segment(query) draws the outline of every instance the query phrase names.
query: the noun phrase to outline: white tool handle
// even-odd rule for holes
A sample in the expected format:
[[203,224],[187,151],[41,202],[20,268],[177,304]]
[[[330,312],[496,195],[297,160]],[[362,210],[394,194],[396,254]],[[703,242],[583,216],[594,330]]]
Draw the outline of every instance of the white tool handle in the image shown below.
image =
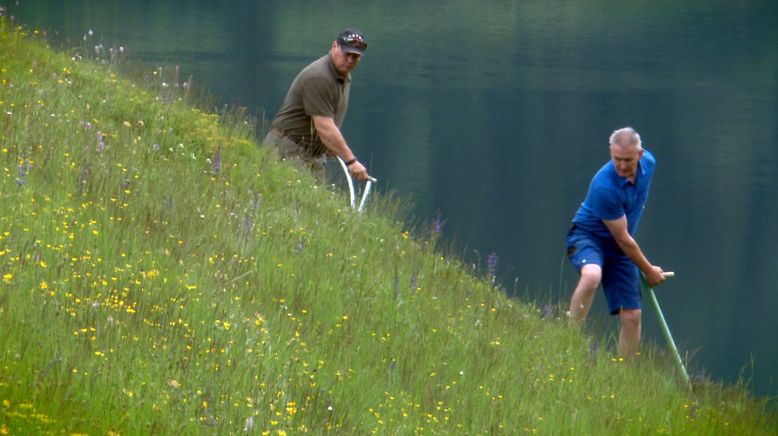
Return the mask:
[[[346,177],[348,183],[350,200],[350,204],[351,208],[356,208],[355,197],[355,192],[354,183],[347,166],[341,157],[338,156],[337,159],[340,164],[343,171]],[[373,183],[377,183],[377,179],[370,176],[368,176],[367,182],[357,211],[361,213],[366,203]]]
[[339,162],[346,177],[348,184],[350,199],[350,205],[353,209],[355,206],[355,193],[353,181],[347,166],[341,157],[338,156],[337,159]]
[[368,176],[368,180],[366,183],[365,187],[358,210],[361,214],[366,203],[373,183],[377,182],[377,179],[376,179],[372,177]]

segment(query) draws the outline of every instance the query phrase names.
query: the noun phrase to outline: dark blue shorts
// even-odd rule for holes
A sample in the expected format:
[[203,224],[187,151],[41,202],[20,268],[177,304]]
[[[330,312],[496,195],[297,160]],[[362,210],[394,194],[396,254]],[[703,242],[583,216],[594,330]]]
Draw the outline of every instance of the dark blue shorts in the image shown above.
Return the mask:
[[600,238],[594,237],[580,230],[574,228],[567,234],[567,249],[568,257],[575,268],[580,272],[581,268],[588,264],[598,264],[602,270],[602,285],[611,315],[618,315],[622,309],[641,309],[641,294],[639,270],[635,264],[620,250],[614,241],[604,241]]

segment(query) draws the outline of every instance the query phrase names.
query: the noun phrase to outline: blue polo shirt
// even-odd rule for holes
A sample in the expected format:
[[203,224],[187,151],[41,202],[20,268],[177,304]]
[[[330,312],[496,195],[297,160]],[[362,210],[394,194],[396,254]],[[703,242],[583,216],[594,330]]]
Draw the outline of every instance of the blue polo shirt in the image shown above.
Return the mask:
[[601,220],[614,220],[626,215],[628,224],[628,233],[633,236],[637,230],[649,193],[651,182],[655,167],[655,158],[649,151],[644,149],[643,157],[639,161],[634,184],[627,179],[619,176],[612,160],[603,166],[596,174],[591,181],[586,198],[576,213],[572,221],[576,228],[602,239],[613,241],[612,234]]

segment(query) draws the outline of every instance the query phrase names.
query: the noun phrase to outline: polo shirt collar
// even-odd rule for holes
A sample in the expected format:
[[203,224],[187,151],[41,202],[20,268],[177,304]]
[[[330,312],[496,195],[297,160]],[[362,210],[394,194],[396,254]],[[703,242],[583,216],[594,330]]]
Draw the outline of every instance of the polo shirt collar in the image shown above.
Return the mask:
[[336,81],[339,83],[351,82],[351,78],[350,73],[345,77],[340,74],[335,67],[334,62],[332,58],[332,55],[328,53],[327,55],[329,70]]
[[[646,172],[646,167],[642,164],[643,158],[641,158],[638,163],[638,166],[634,183],[634,185],[637,185],[639,179],[645,176]],[[617,175],[620,181],[620,186],[624,186],[631,183],[628,178],[619,176]]]

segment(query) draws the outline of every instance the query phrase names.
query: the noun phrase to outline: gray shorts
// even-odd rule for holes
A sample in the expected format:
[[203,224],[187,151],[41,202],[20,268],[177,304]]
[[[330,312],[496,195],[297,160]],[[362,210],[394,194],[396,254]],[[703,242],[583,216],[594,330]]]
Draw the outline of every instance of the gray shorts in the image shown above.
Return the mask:
[[267,144],[271,144],[275,145],[280,157],[295,162],[298,168],[304,168],[310,171],[321,181],[325,181],[325,173],[326,155],[315,156],[311,156],[306,148],[286,137],[272,128],[263,141]]

